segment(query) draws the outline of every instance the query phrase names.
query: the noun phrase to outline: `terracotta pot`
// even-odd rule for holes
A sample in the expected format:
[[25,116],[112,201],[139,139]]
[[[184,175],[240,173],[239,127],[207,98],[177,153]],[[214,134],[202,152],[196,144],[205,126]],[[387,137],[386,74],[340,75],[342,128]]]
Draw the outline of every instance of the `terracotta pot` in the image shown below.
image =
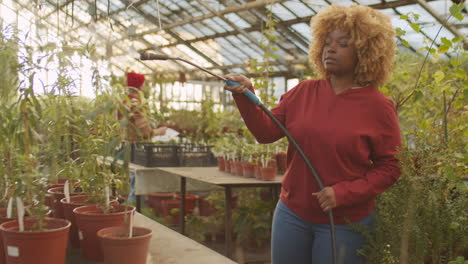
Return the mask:
[[230,173],[234,175],[236,174],[236,161],[232,160],[230,162]]
[[275,167],[265,167],[261,168],[261,174],[262,180],[269,181],[270,181],[274,180],[277,174],[277,168]]
[[[161,214],[166,220],[170,224],[175,225],[179,224],[180,215],[180,211],[172,212],[172,209],[180,209],[181,205],[181,194],[175,194],[174,199],[161,200]],[[185,215],[190,215],[192,214],[196,204],[196,202],[199,198],[199,196],[191,194],[186,194],[185,205]]]
[[[64,189],[63,185],[62,187],[56,187],[48,189],[47,193],[52,196],[51,197],[49,201],[50,203],[49,207],[51,208],[53,212],[53,216],[56,218],[64,218],[63,205],[62,207],[61,199],[65,198]],[[77,193],[74,192],[70,193],[70,196],[82,195],[84,193]]]
[[215,213],[216,211],[216,210],[212,205],[210,201],[205,199],[206,198],[202,197],[199,200],[199,210],[200,216],[209,216]]
[[[197,195],[190,194],[186,194],[185,199],[185,207],[186,215],[188,214],[192,214],[194,209],[196,205],[197,200],[199,200],[199,196]],[[180,201],[181,201],[181,196],[180,194],[176,194],[175,197],[177,199]]]
[[259,162],[258,164],[254,166],[254,175],[256,179],[262,179],[261,172],[261,165]]
[[225,166],[225,170],[223,171],[230,172],[231,168],[231,161],[226,159],[224,161]]
[[99,230],[97,234],[101,244],[104,256],[104,263],[109,264],[146,264],[149,246],[152,234],[152,230],[144,227],[133,227],[133,237],[131,238],[124,236],[128,229],[122,226],[110,227]]
[[281,174],[285,172],[287,168],[287,153],[285,152],[278,152],[276,156],[277,163],[278,173],[282,173]]
[[[17,218],[8,218],[6,217],[6,213],[7,209],[5,208],[0,208],[0,224],[10,221],[12,221],[16,219]],[[5,256],[4,249],[2,241],[2,234],[0,231],[0,264],[5,264],[6,262]]]
[[180,211],[174,212],[173,214],[172,209],[179,209],[181,205],[180,206],[181,200],[179,199],[173,199],[169,200],[163,200],[161,203],[161,212],[162,216],[166,219],[167,223],[172,225],[176,225],[179,223],[180,215]]
[[254,178],[255,176],[254,165],[249,162],[243,162],[243,176],[249,178]]
[[272,167],[277,168],[277,165],[276,156],[273,156],[273,158],[269,160],[268,160],[266,168],[267,167]]
[[226,167],[225,165],[225,161],[223,157],[218,157],[217,160],[217,165],[219,170],[221,171],[225,171]]
[[239,176],[243,176],[243,162],[239,161],[235,161],[235,174]]
[[[3,239],[3,243],[6,248],[6,264],[24,263],[57,264],[65,264],[67,241],[70,222],[63,219],[45,218],[45,230],[41,231],[33,231],[19,232],[18,221],[16,220],[6,222],[0,225],[0,229]],[[31,229],[37,221],[31,218],[25,218],[24,224],[26,230]]]
[[152,206],[155,215],[159,216],[162,215],[162,203],[160,203],[164,200],[174,199],[175,195],[175,193],[150,193],[148,194],[147,195],[148,202],[150,206],[151,208]]
[[[213,205],[211,201],[205,199],[205,197],[200,197],[199,202],[199,206],[200,216],[209,216],[215,213],[216,213],[217,210]],[[238,200],[239,196],[238,193],[233,193],[232,196],[231,204],[231,208],[234,209],[238,207]]]
[[[79,248],[80,246],[79,238],[78,234],[78,230],[75,216],[73,212],[74,209],[85,205],[96,204],[88,201],[88,195],[77,195],[70,197],[70,202],[66,202],[66,198],[62,198],[60,201],[62,205],[63,209],[64,218],[70,221],[71,225],[69,235],[70,241],[73,247]],[[117,205],[118,203],[116,196],[110,198],[112,204]]]
[[129,215],[134,213],[136,207],[130,206],[118,205],[114,206],[110,213],[105,214],[97,205],[86,205],[74,209],[73,212],[74,212],[78,228],[78,232],[80,240],[81,254],[86,258],[93,261],[103,261],[104,259],[101,247],[99,246],[99,242],[96,234],[98,230],[108,227],[115,226],[120,226],[125,224],[125,219],[128,219]]
[[77,179],[68,179],[60,178],[58,179],[49,179],[47,183],[47,189],[58,187],[62,187],[64,186],[66,181],[70,181],[70,188],[73,184],[74,188],[79,187],[79,182],[81,182]]

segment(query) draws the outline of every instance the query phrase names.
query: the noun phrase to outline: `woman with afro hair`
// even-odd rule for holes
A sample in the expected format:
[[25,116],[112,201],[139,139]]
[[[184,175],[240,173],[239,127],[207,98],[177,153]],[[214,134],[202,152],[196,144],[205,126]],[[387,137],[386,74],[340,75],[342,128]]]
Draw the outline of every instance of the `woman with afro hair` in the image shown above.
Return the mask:
[[[323,264],[332,263],[332,253],[327,212],[333,209],[334,221],[336,225],[337,257],[338,263],[355,264],[364,263],[364,258],[356,251],[366,243],[362,230],[371,227],[375,213],[375,197],[393,185],[400,177],[400,167],[395,156],[401,144],[401,138],[396,110],[392,102],[378,90],[390,77],[396,46],[394,39],[395,33],[388,16],[366,6],[354,5],[348,7],[333,5],[318,12],[311,20],[312,40],[309,57],[320,79],[303,81],[282,96],[280,102],[271,112],[286,128],[301,147],[322,180],[325,188],[321,191],[302,159],[291,145],[288,149],[287,170],[284,177],[279,201],[275,210],[272,227],[272,264]],[[242,93],[247,89],[254,90],[249,79],[240,74],[229,74],[225,77],[238,82],[240,86],[228,87],[248,128],[260,143],[272,143],[283,137],[282,133],[260,108],[250,102]],[[361,232],[356,231],[356,226],[361,226]]]

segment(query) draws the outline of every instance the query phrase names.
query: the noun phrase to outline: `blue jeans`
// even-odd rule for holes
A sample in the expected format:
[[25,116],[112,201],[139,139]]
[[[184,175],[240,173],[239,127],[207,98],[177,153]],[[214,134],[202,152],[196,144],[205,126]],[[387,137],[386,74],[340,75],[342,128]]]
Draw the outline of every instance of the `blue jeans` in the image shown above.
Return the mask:
[[[303,220],[289,209],[283,202],[279,201],[276,208],[273,219],[271,247],[272,251],[272,264],[329,264],[333,263],[332,256],[330,230],[328,224],[315,224]],[[336,237],[336,251],[338,264],[364,264],[364,257],[358,256],[357,250],[363,246],[365,242],[363,234],[357,232],[349,225],[335,225]],[[360,225],[370,229],[372,225],[375,213],[373,212],[366,218],[354,224]]]
[[131,202],[136,200],[135,189],[135,172],[131,170],[129,173],[130,183],[130,192],[128,197],[128,201]]

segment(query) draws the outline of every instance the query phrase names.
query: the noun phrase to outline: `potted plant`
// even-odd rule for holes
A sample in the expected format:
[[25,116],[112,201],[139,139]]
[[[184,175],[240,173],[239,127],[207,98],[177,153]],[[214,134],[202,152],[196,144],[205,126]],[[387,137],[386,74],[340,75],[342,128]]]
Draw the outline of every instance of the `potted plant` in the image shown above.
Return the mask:
[[133,226],[129,228],[122,226],[115,226],[101,229],[96,233],[99,239],[103,250],[104,258],[104,263],[109,264],[125,264],[129,263],[140,264],[147,264],[147,255],[152,234],[152,230],[144,227],[137,227]]

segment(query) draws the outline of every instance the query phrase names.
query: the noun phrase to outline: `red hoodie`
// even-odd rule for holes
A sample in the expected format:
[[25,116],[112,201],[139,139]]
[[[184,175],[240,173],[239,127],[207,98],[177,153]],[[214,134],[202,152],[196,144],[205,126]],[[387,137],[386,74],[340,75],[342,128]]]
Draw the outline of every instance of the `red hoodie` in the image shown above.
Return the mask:
[[[375,206],[374,198],[395,183],[400,175],[400,168],[395,155],[401,144],[401,139],[397,115],[393,103],[379,91],[371,86],[356,89],[350,88],[337,95],[333,91],[328,80],[308,80],[300,83],[294,88],[283,95],[278,106],[270,111],[286,128],[302,149],[319,175],[324,186],[332,186],[336,195],[337,207],[333,209],[336,224],[347,224],[345,218],[353,222],[359,221],[368,216]],[[290,209],[305,220],[313,223],[324,224],[329,223],[327,214],[321,209],[317,199],[312,193],[319,191],[318,186],[302,159],[291,144],[288,149],[287,171],[283,180],[280,198]],[[271,143],[283,137],[282,133],[261,109],[242,95],[234,95],[235,101],[248,128],[260,143]]]

